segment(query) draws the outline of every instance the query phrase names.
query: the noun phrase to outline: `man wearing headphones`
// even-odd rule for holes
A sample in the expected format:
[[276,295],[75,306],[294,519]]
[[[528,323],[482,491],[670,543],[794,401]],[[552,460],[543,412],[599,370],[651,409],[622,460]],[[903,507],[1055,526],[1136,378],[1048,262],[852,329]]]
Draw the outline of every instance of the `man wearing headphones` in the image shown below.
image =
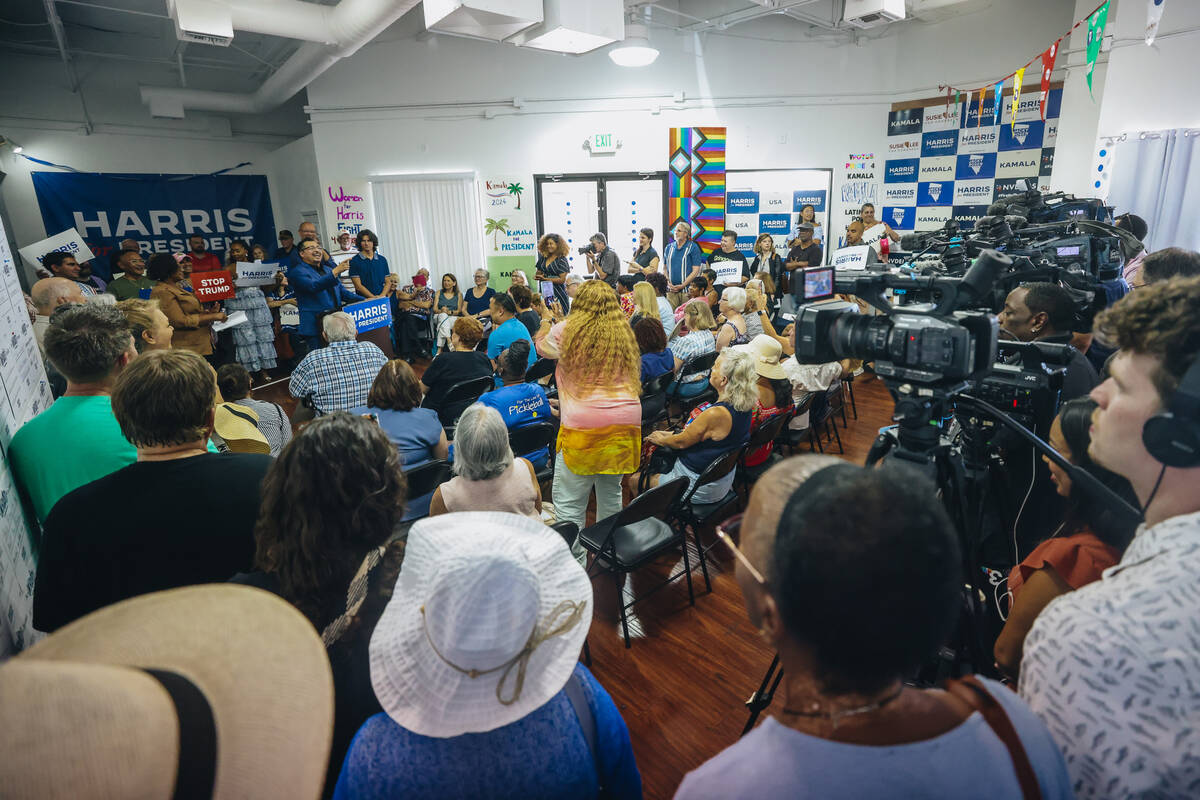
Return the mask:
[[1101,580],[1056,600],[1038,617],[1025,643],[1019,692],[1046,723],[1063,751],[1079,798],[1143,796],[1194,796],[1200,753],[1200,593],[1196,577],[1200,574],[1200,278],[1172,280],[1131,293],[1097,318],[1097,330],[1119,348],[1108,378],[1090,394],[1099,406],[1093,417],[1090,456],[1098,463],[1129,479],[1139,499],[1145,520],[1117,566],[1106,570]]

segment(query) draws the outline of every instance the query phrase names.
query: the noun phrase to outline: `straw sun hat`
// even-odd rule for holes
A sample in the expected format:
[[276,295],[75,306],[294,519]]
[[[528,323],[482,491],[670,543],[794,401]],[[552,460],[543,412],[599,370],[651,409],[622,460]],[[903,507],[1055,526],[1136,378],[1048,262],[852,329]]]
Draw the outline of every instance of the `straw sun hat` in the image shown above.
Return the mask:
[[514,514],[473,512],[440,516],[415,523],[408,536],[404,565],[391,600],[375,628],[370,644],[371,679],[377,697],[384,711],[403,728],[424,736],[440,738],[489,731],[522,719],[562,690],[573,671],[592,619],[592,585],[559,533],[537,521]]
[[758,334],[749,343],[742,345],[736,345],[732,349],[746,353],[751,356],[756,373],[760,376],[770,379],[786,379],[786,373],[781,363],[782,357],[782,346],[778,340],[765,334]]
[[139,596],[98,610],[68,625],[0,667],[0,796],[7,798],[164,798],[260,798],[284,800],[315,800],[321,793],[331,742],[334,689],[327,654],[310,623],[291,605],[267,592],[242,586],[218,584],[183,588]]

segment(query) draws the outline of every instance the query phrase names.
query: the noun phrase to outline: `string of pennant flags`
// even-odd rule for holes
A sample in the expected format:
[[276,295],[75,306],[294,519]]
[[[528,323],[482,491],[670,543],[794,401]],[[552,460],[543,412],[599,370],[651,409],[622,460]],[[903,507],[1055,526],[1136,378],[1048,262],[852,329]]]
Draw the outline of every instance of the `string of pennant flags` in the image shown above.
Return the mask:
[[[1062,40],[1084,24],[1088,24],[1087,55],[1087,83],[1091,93],[1095,64],[1100,51],[1111,0],[1104,1],[1060,36],[1042,53],[1011,73],[992,84],[980,88],[964,90],[950,85],[940,85],[938,90],[945,90],[947,112],[952,102],[957,110],[964,98],[969,110],[974,96],[978,95],[979,112],[977,116],[977,128],[982,125],[983,116],[982,109],[987,92],[991,90],[994,95],[993,119],[995,124],[1001,124],[1002,97],[1005,81],[1012,80],[1012,93],[1010,125],[1015,130],[1017,111],[1027,69],[1040,59],[1040,115],[1043,122],[1046,117],[1046,106],[1050,88],[1050,79]],[[1150,8],[1146,36],[1148,45],[1153,41],[1164,0],[1149,0]]]

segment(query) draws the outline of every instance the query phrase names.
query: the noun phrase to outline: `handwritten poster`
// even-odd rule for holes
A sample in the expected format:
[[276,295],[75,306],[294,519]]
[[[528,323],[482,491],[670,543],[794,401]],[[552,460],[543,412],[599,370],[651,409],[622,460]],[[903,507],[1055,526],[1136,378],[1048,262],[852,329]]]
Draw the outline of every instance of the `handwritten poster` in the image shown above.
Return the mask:
[[484,176],[480,182],[485,250],[490,276],[489,286],[502,292],[510,286],[512,273],[516,270],[525,272],[529,285],[534,286],[534,268],[537,257],[536,249],[537,237],[533,198],[532,177],[508,176]]
[[46,375],[18,281],[16,267],[0,222],[0,386],[0,445],[5,457],[0,462],[0,659],[25,648],[41,636],[32,628],[32,603],[35,569],[31,535],[7,460],[8,445],[13,433],[52,402]]
[[372,228],[372,209],[369,183],[362,179],[326,183],[322,188],[326,214],[326,223],[330,226],[332,235],[339,231],[346,231],[355,237],[363,228]]

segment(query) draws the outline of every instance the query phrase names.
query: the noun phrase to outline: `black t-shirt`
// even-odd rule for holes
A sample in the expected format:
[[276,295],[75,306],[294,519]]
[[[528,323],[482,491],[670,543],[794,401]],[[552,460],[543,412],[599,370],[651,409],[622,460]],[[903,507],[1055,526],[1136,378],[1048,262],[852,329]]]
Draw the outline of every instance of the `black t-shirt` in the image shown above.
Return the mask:
[[537,333],[541,326],[541,316],[535,311],[531,309],[517,313],[517,318],[526,328],[529,333],[532,338]]
[[490,376],[494,373],[491,362],[485,353],[474,351],[446,351],[437,356],[423,374],[421,381],[428,389],[423,406],[439,409],[441,401],[449,389],[458,383],[480,377]]
[[223,581],[252,567],[255,550],[254,527],[258,514],[261,482],[274,459],[262,454],[220,453],[159,462],[137,462],[70,492],[55,505],[45,521],[34,595],[34,627],[47,633],[102,607],[137,595],[194,584]]
[[[737,261],[741,261],[741,276],[746,279],[750,279],[751,275],[748,262],[744,254],[740,250],[735,250],[731,253],[727,253],[720,249],[717,249],[708,256],[707,263],[711,269],[719,271],[715,265],[724,262]],[[716,282],[717,285],[722,285],[719,273]]]
[[804,246],[798,245],[790,249],[787,257],[787,261],[806,261],[809,267],[819,266],[822,264],[823,252],[822,246],[817,241],[811,241],[808,246]]
[[651,262],[656,258],[660,258],[658,253],[652,246],[642,253],[635,252],[632,261],[642,268],[649,267]]

